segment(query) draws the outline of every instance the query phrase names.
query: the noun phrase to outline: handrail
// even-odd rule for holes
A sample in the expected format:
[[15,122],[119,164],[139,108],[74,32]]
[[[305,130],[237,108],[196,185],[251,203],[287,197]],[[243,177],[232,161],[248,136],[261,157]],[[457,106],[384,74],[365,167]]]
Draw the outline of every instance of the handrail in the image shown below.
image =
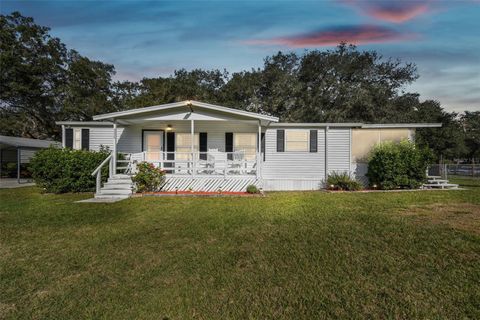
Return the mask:
[[102,167],[112,158],[112,154],[110,154],[92,173],[91,175],[94,176],[98,173],[99,169],[100,171]]
[[92,176],[95,176],[96,174],[96,193],[99,194],[101,190],[101,170],[106,163],[108,162],[109,164],[109,177],[112,177],[113,173],[113,168],[111,158],[112,160],[113,154],[114,153],[110,153],[104,161],[92,172]]

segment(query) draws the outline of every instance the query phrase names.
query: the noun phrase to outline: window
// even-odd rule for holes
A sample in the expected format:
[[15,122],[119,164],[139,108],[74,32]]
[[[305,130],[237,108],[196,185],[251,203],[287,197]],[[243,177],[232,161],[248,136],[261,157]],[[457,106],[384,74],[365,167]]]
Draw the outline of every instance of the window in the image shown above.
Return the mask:
[[161,159],[161,153],[163,146],[163,132],[149,131],[145,131],[144,134],[144,151],[146,151],[146,160],[151,161],[157,161]]
[[285,149],[286,151],[301,152],[308,152],[309,150],[309,131],[307,130],[286,130],[285,135],[286,135],[285,140],[285,145],[286,143]]
[[80,150],[82,148],[81,143],[81,139],[82,133],[81,129],[77,128],[75,129],[74,130],[74,138],[73,149],[78,150]]
[[[176,133],[176,139],[175,137],[176,145],[176,159],[181,160],[190,160],[191,158],[191,133]],[[195,132],[194,137],[194,152],[198,152],[199,150],[199,134]]]
[[256,146],[257,134],[255,133],[234,133],[234,151],[237,152],[243,152],[246,160],[255,160],[256,154]]

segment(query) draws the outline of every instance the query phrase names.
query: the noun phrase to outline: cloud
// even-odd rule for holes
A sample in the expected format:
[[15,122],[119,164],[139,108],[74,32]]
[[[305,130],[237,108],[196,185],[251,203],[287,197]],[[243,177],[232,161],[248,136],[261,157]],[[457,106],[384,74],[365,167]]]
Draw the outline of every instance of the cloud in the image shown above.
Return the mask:
[[334,46],[342,42],[344,42],[358,45],[363,44],[383,43],[406,40],[410,40],[416,38],[417,34],[404,34],[390,28],[380,26],[368,25],[363,25],[359,26],[347,26],[333,27],[307,33],[286,37],[281,37],[266,39],[255,39],[244,41],[245,44],[254,45],[276,45],[292,47],[296,48],[301,47],[311,47]]
[[341,2],[355,8],[368,15],[377,19],[393,23],[403,23],[431,11],[430,1],[393,1],[389,0],[373,1],[343,0]]

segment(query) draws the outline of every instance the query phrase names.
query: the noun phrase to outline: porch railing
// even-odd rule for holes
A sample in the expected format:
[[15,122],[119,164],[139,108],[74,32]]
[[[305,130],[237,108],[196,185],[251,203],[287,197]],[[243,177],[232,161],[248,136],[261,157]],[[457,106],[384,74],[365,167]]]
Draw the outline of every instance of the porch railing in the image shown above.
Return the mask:
[[247,154],[243,151],[231,152],[161,152],[144,152],[131,154],[130,159],[132,170],[135,171],[135,162],[147,161],[154,164],[160,168],[166,171],[167,174],[176,175],[191,175],[189,176],[206,175],[228,176],[237,175],[259,175],[261,163],[259,160],[260,154]]
[[101,176],[102,174],[102,169],[108,162],[109,170],[109,177],[113,177],[113,164],[112,159],[113,155],[111,152],[104,161],[93,171],[91,175],[96,177],[96,193],[99,194],[102,186]]

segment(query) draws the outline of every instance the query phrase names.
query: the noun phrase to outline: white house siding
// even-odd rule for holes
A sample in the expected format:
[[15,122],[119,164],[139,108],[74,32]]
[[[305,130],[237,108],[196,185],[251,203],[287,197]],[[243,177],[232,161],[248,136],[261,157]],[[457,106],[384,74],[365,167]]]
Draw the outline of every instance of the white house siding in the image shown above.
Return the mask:
[[[196,133],[201,132],[207,132],[208,136],[208,149],[212,150],[225,151],[225,132],[242,133],[258,133],[258,126],[250,122],[209,121],[194,121],[194,130]],[[166,128],[167,123],[153,123],[146,125],[141,125],[121,126],[117,127],[117,137],[118,141],[117,148],[118,152],[133,153],[142,152],[142,130],[157,130]],[[109,147],[111,151],[113,147],[113,127],[90,127],[90,150],[98,151],[102,146]],[[190,121],[171,121],[167,124],[171,124],[173,129],[172,132],[185,133],[190,133],[191,127]]]
[[351,128],[329,128],[328,133],[327,159],[328,163],[327,165],[329,173],[336,171],[337,172],[351,172],[351,159],[350,161],[351,153]]
[[316,190],[322,187],[325,176],[325,130],[314,128],[301,128],[307,130],[318,129],[318,143],[317,152],[313,153],[309,152],[277,152],[276,140],[277,136],[277,129],[283,129],[287,130],[291,128],[277,128],[268,128],[265,133],[265,160],[262,164],[263,189],[268,190]]

